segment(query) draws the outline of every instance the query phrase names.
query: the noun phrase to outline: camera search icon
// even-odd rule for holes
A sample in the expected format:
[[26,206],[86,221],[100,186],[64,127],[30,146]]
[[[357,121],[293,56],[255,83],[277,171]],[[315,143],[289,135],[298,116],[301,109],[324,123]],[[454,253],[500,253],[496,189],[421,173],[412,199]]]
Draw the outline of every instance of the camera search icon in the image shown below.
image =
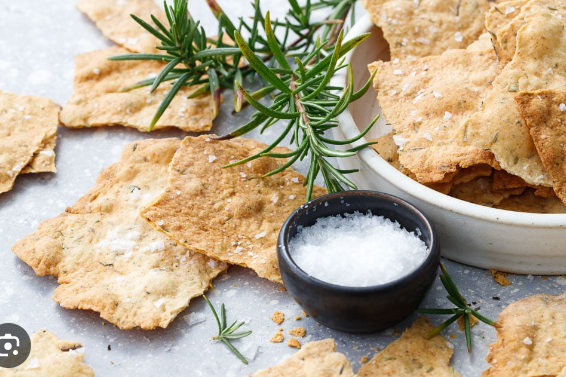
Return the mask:
[[24,329],[18,325],[10,323],[0,324],[0,370],[3,368],[13,368],[22,364],[29,356],[31,349],[31,344],[30,337]]

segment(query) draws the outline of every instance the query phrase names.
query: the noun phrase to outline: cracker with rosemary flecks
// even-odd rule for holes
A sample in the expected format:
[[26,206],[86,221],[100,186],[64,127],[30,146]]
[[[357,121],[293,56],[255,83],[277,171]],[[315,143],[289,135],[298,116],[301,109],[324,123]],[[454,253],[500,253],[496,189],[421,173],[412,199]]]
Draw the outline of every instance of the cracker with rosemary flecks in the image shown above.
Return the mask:
[[18,174],[27,172],[26,167],[35,162],[42,171],[54,171],[54,167],[49,162],[53,160],[44,160],[45,164],[40,164],[38,160],[34,162],[36,154],[42,154],[45,143],[55,140],[58,122],[59,106],[50,99],[42,97],[14,94],[0,91],[0,193],[10,191]]
[[399,160],[402,166],[412,172],[420,183],[446,182],[461,169],[479,164],[496,165],[492,153],[473,146],[463,146],[461,140],[461,125],[471,115],[478,110],[484,97],[488,94],[492,87],[491,83],[500,71],[493,48],[481,51],[473,50],[450,50],[441,55],[422,58],[415,61],[406,61],[376,62],[370,65],[370,71],[378,70],[373,83],[378,93],[378,101],[388,122],[393,126],[395,143],[399,146]]
[[552,181],[546,170],[536,149],[528,129],[521,118],[518,107],[513,98],[518,92],[542,89],[563,89],[566,84],[566,22],[552,10],[545,6],[533,6],[532,14],[517,35],[517,48],[512,61],[507,64],[501,73],[493,82],[493,89],[485,99],[481,110],[474,114],[464,125],[464,139],[472,146],[492,151],[502,168],[508,172],[523,179],[528,185],[552,187]]
[[82,0],[76,3],[77,9],[88,16],[96,25],[106,37],[123,47],[133,52],[156,52],[155,46],[160,45],[160,41],[148,32],[135,21],[130,15],[134,14],[152,26],[156,27],[151,19],[151,15],[155,16],[164,26],[168,25],[165,14],[161,8],[152,0]]
[[416,58],[433,55],[439,55],[449,49],[462,49],[478,39],[484,30],[484,12],[489,9],[489,0],[422,0],[418,1],[408,0],[362,0],[363,5],[369,12],[371,20],[383,30],[384,36],[389,43],[392,59],[412,60]]
[[489,352],[486,359],[492,366],[481,375],[487,377],[507,377],[556,376],[564,373],[566,369],[566,359],[564,355],[566,348],[566,294],[555,296],[544,294],[538,294],[513,303],[506,307],[500,315],[496,325],[497,335],[497,341],[490,345]]
[[24,363],[17,367],[9,369],[0,368],[0,376],[5,377],[50,377],[54,376],[61,377],[94,377],[94,372],[92,368],[83,362],[84,355],[81,351],[82,343],[61,340],[54,334],[46,330],[40,330],[31,336],[31,351],[29,356]]
[[[123,88],[156,75],[162,70],[164,63],[152,61],[109,61],[108,57],[124,54],[129,52],[119,47],[114,47],[76,55],[76,69],[74,81],[75,92],[60,113],[61,124],[73,128],[120,125],[135,128],[141,131],[148,131],[148,127],[167,91],[171,87],[161,84],[153,93],[149,92],[150,87],[144,87],[128,91],[122,91]],[[176,127],[189,132],[210,131],[214,117],[209,94],[192,99],[186,97],[195,89],[185,86],[175,97],[154,128]]]
[[301,349],[279,365],[257,372],[249,377],[283,377],[287,376],[300,377],[355,377],[349,362],[343,354],[335,352],[336,346],[334,340],[329,339],[318,341],[314,341],[303,345]]
[[[305,202],[306,190],[302,184],[304,177],[290,168],[278,174],[267,177],[262,176],[279,167],[284,161],[280,159],[264,157],[230,168],[222,168],[227,164],[249,157],[264,149],[267,145],[251,139],[239,138],[223,141],[213,141],[206,136],[188,137],[184,139],[170,166],[168,184],[163,194],[141,210],[141,214],[155,227],[186,247],[217,259],[253,269],[260,276],[276,282],[281,282],[276,253],[277,237],[283,222],[295,209]],[[325,189],[315,186],[311,197],[315,198],[326,193]]]
[[427,340],[427,336],[434,328],[426,317],[420,317],[403,334],[400,338],[390,344],[382,351],[374,356],[368,363],[363,365],[358,373],[358,377],[379,377],[394,376],[401,377],[408,376],[417,377],[422,376],[449,377],[460,376],[449,364],[453,351],[453,346],[441,335],[437,335]]
[[177,314],[187,307],[191,299],[201,295],[209,286],[211,280],[227,268],[225,264],[184,248],[154,229],[139,216],[139,208],[159,194],[164,189],[167,178],[167,168],[180,143],[178,139],[149,140],[128,144],[120,161],[102,171],[94,187],[63,214],[41,223],[36,232],[26,237],[14,245],[13,252],[33,268],[38,275],[54,275],[58,277],[59,285],[52,296],[54,300],[69,309],[88,309],[99,312],[101,316],[122,329],[167,327]]

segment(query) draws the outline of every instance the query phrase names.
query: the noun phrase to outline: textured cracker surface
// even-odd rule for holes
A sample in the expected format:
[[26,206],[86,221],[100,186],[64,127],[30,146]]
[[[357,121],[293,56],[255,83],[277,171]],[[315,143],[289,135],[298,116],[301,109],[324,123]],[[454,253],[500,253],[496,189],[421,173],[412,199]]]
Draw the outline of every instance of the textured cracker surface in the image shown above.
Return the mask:
[[95,375],[92,368],[83,362],[84,353],[74,351],[83,347],[80,343],[61,340],[54,334],[46,330],[40,330],[31,336],[31,351],[29,356],[25,362],[19,366],[11,369],[5,368],[0,368],[0,377],[92,377]]
[[493,189],[493,177],[479,177],[468,182],[455,185],[450,191],[449,195],[458,199],[485,206],[491,207],[500,203],[505,199],[515,195],[520,195],[525,190],[524,186],[506,189]]
[[519,212],[542,213],[566,213],[566,207],[559,198],[555,196],[551,197],[542,197],[535,194],[535,190],[531,188],[527,188],[521,195],[511,196],[503,200],[497,205],[493,206],[495,208]]
[[[281,282],[276,254],[276,244],[279,231],[287,217],[299,206],[305,202],[306,191],[302,184],[304,176],[290,169],[263,179],[263,175],[277,168],[282,161],[266,157],[254,160],[248,163],[229,168],[221,168],[225,164],[248,157],[264,149],[267,145],[251,139],[240,138],[224,141],[213,141],[206,136],[188,137],[184,139],[170,166],[167,187],[163,194],[141,210],[141,214],[155,227],[186,247],[217,259],[253,269],[260,276],[276,282]],[[316,198],[326,193],[325,189],[315,186],[312,197]]]
[[58,277],[59,286],[54,292],[53,299],[64,307],[72,309],[87,309],[99,312],[103,318],[124,329],[136,327],[152,329],[158,326],[165,327],[187,306],[192,298],[201,295],[208,287],[212,279],[227,268],[225,264],[188,250],[156,231],[139,216],[139,208],[160,193],[166,185],[167,168],[180,142],[176,139],[149,140],[127,145],[119,163],[110,166],[101,173],[94,187],[63,214],[41,223],[36,232],[27,236],[13,246],[13,252],[34,269],[38,275],[52,274]]
[[406,61],[376,62],[370,65],[370,71],[378,70],[373,83],[378,93],[378,101],[388,122],[393,126],[395,134],[402,146],[399,152],[399,160],[402,165],[416,175],[417,180],[422,183],[446,182],[446,175],[455,174],[459,169],[481,164],[496,165],[493,156],[490,152],[474,146],[463,146],[461,125],[470,116],[478,110],[484,97],[491,91],[491,83],[500,72],[493,49],[479,51],[475,50],[450,50],[441,55],[422,58],[415,61]]
[[491,150],[504,170],[523,179],[530,185],[552,186],[552,181],[542,163],[527,128],[521,118],[518,107],[513,98],[518,92],[542,89],[562,89],[566,87],[566,38],[565,21],[546,6],[539,6],[520,30],[517,36],[517,49],[512,61],[507,64],[500,75],[495,79],[492,90],[484,101],[482,109],[471,117],[464,125],[466,140],[472,145]]
[[486,359],[493,366],[484,372],[481,376],[500,377],[509,377],[555,376],[566,371],[566,302],[566,294],[556,296],[545,294],[538,294],[515,302],[506,307],[499,316],[498,322],[496,343],[490,345],[489,353]]
[[96,25],[106,37],[123,47],[133,52],[156,52],[155,46],[160,45],[160,41],[148,32],[131,18],[130,14],[134,14],[152,26],[156,27],[151,19],[151,15],[154,15],[163,25],[168,26],[167,20],[164,11],[152,0],[82,0],[76,3],[77,9],[88,16]]
[[460,375],[450,367],[449,363],[453,353],[453,349],[448,341],[441,335],[437,335],[430,339],[425,338],[434,328],[426,317],[420,317],[405,331],[401,337],[388,345],[384,350],[377,354],[366,364],[362,366],[358,373],[358,377],[419,376],[451,377]]
[[[8,191],[12,188],[16,178],[28,164],[34,160],[34,154],[39,153],[43,148],[44,143],[48,140],[55,139],[58,122],[59,106],[50,99],[42,97],[14,94],[0,91],[0,193]],[[39,164],[45,171],[51,171],[49,164],[45,165]]]
[[[76,63],[74,83],[75,92],[61,111],[60,118],[62,124],[68,127],[74,128],[121,125],[147,132],[152,119],[169,86],[165,84],[160,86],[155,92],[149,94],[149,86],[120,93],[121,89],[158,74],[165,64],[160,62],[150,61],[108,61],[108,57],[127,54],[128,50],[118,47],[111,48],[76,55]],[[209,95],[204,95],[194,99],[186,99],[193,89],[187,87],[180,90],[160,119],[155,128],[176,127],[191,132],[210,131],[214,117]]]
[[362,0],[363,6],[368,10],[371,20],[383,30],[385,39],[389,42],[392,59],[398,58],[411,60],[417,58],[432,55],[439,55],[449,49],[463,49],[476,40],[484,30],[484,12],[489,9],[488,0],[423,0],[419,1],[407,0]]
[[298,377],[354,377],[350,364],[344,355],[335,351],[336,347],[335,343],[333,339],[326,339],[319,341],[314,341],[306,344],[297,352],[279,365],[258,372],[248,377],[285,377],[289,376]]
[[57,136],[56,133],[50,132],[44,139],[39,149],[34,154],[30,162],[22,169],[21,174],[32,173],[52,172],[56,172],[55,159],[55,149]]
[[544,91],[520,93],[516,98],[520,111],[521,115],[525,121],[543,164],[552,178],[554,191],[561,200],[566,204],[566,91],[561,90],[559,91]]

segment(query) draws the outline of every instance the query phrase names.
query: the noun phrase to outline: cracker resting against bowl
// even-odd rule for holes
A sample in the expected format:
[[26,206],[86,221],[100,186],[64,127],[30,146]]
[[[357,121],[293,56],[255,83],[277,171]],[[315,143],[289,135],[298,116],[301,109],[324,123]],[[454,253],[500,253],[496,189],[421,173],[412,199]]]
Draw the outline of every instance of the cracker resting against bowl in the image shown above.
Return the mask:
[[54,164],[55,156],[53,149],[55,142],[58,122],[59,106],[50,99],[42,97],[14,94],[0,91],[0,193],[11,190],[18,174],[35,171],[40,172],[56,172]]
[[148,140],[127,144],[119,162],[110,166],[102,171],[94,187],[63,214],[41,223],[36,232],[27,236],[13,246],[13,252],[31,267],[40,276],[49,274],[57,276],[59,284],[53,295],[54,300],[69,309],[87,309],[99,312],[103,318],[123,329],[138,327],[152,329],[159,326],[165,328],[188,305],[190,300],[206,291],[212,279],[225,270],[228,265],[186,249],[155,230],[139,216],[139,208],[160,193],[165,186],[167,178],[167,168],[180,143],[178,139]]
[[31,351],[29,356],[24,363],[17,367],[13,368],[0,368],[0,376],[3,377],[72,377],[94,377],[94,372],[92,368],[83,362],[84,354],[75,350],[82,348],[81,343],[61,340],[54,334],[46,330],[40,330],[31,336]]
[[[305,177],[289,168],[278,174],[267,177],[261,176],[279,167],[283,160],[269,157],[263,157],[238,166],[223,168],[226,164],[246,158],[264,149],[268,146],[253,139],[239,138],[223,141],[215,141],[205,135],[198,137],[188,137],[184,139],[170,166],[167,187],[163,193],[141,209],[141,213],[154,227],[184,246],[214,258],[253,269],[259,276],[282,284],[276,253],[276,244],[279,231],[286,218],[298,207],[306,201],[306,190],[302,184]],[[312,198],[326,194],[325,189],[314,186]]]

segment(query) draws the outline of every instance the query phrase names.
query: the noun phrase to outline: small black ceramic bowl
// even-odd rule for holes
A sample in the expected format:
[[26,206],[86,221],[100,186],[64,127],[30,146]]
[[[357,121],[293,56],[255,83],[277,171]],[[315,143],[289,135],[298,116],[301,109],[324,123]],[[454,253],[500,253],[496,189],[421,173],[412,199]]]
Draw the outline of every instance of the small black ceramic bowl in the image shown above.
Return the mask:
[[[435,278],[440,258],[439,242],[432,224],[418,209],[400,198],[382,193],[370,191],[350,191],[325,195],[305,204],[291,214],[284,224],[280,232],[278,242],[278,257],[280,272],[287,290],[302,308],[312,317],[323,325],[343,332],[354,333],[371,333],[387,328],[399,322],[416,310],[423,297],[430,287]],[[289,242],[296,234],[299,226],[306,227],[313,226],[318,218],[340,215],[356,211],[381,216],[397,222],[408,231],[413,232],[418,228],[421,240],[429,247],[429,253],[424,261],[417,269],[397,280],[385,284],[366,287],[355,287],[341,286],[322,281],[309,275],[296,265],[289,252]]]

